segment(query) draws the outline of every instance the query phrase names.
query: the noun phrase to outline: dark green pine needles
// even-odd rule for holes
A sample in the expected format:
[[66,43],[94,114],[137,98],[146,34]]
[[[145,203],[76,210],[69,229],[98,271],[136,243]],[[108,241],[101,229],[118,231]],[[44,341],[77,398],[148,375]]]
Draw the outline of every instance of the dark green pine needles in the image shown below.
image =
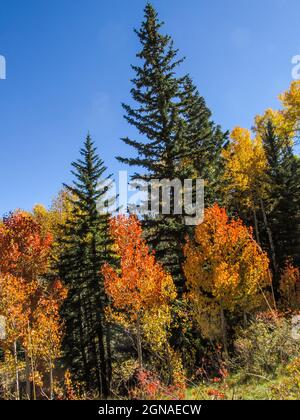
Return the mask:
[[104,262],[112,262],[111,242],[108,232],[108,214],[100,214],[97,207],[105,198],[110,178],[104,176],[106,169],[103,162],[99,157],[89,134],[80,152],[81,158],[72,164],[74,179],[72,186],[65,186],[69,192],[72,208],[72,213],[64,227],[63,250],[59,269],[61,278],[68,288],[69,292],[62,311],[65,322],[66,331],[64,343],[64,352],[66,360],[75,378],[85,383],[89,389],[98,389],[100,394],[104,396],[108,395],[111,372],[110,327],[104,322],[104,309],[107,303],[102,276],[99,271]]
[[[183,186],[183,180],[187,178],[205,178],[207,190],[207,196],[214,201],[214,193],[215,178],[218,173],[220,150],[224,142],[224,133],[210,121],[211,114],[197,90],[188,76],[178,77],[175,72],[183,60],[177,58],[177,52],[169,35],[163,35],[160,31],[163,23],[159,21],[157,14],[152,5],[147,4],[145,10],[145,19],[140,29],[135,31],[141,44],[141,51],[136,55],[142,64],[132,66],[135,73],[131,94],[136,106],[122,104],[125,111],[125,118],[131,125],[135,126],[139,134],[139,140],[127,138],[122,139],[126,144],[133,147],[137,153],[136,157],[125,158],[118,156],[119,161],[144,170],[135,173],[133,178],[148,181],[152,179],[167,180],[181,179]],[[179,291],[184,290],[184,283],[182,269],[183,256],[182,247],[186,236],[191,228],[185,225],[184,215],[174,214],[174,191],[170,190],[171,214],[157,216],[155,220],[147,218],[144,222],[147,240],[156,252],[157,257],[173,276]]]
[[263,143],[268,165],[267,174],[267,186],[266,209],[274,244],[276,264],[278,269],[282,269],[289,258],[298,266],[300,265],[299,254],[300,256],[300,161],[298,157],[294,155],[292,146],[288,140],[277,135],[271,122],[269,122],[263,136]]

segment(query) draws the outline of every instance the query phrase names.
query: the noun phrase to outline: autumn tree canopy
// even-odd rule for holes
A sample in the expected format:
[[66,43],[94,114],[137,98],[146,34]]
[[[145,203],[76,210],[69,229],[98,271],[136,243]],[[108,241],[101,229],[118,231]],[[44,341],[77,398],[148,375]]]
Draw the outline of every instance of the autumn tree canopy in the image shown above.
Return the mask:
[[161,265],[156,261],[155,256],[149,249],[143,237],[141,224],[135,216],[119,216],[110,220],[110,226],[112,235],[115,240],[117,252],[120,257],[120,271],[107,264],[102,267],[105,279],[105,288],[112,301],[112,316],[126,328],[132,330],[136,338],[139,362],[142,366],[142,344],[143,340],[155,348],[159,348],[166,345],[167,339],[167,329],[171,322],[169,304],[176,296],[175,288],[171,276],[165,272]]
[[[52,235],[42,224],[38,223],[34,216],[26,212],[18,211],[7,216],[0,225],[0,314],[5,320],[5,335],[0,344],[4,351],[4,360],[0,368],[3,373],[12,379],[15,384],[15,398],[20,400],[20,372],[26,370],[26,392],[27,398],[36,398],[38,387],[43,388],[45,375],[49,375],[49,398],[53,398],[54,387],[53,372],[55,362],[61,355],[61,341],[63,333],[63,323],[59,316],[59,310],[67,292],[58,279],[53,282],[48,280],[45,276],[50,268],[50,261],[52,241]],[[26,358],[20,357],[24,353]]]
[[227,348],[225,313],[231,313],[242,312],[246,313],[262,303],[262,290],[269,285],[268,270],[269,261],[265,253],[260,250],[252,236],[252,230],[246,227],[240,219],[230,219],[223,208],[215,205],[205,211],[205,222],[196,227],[194,238],[188,241],[184,249],[186,258],[184,269],[187,280],[188,295],[193,305],[195,319],[202,333],[206,336],[218,336],[222,335],[224,347]]

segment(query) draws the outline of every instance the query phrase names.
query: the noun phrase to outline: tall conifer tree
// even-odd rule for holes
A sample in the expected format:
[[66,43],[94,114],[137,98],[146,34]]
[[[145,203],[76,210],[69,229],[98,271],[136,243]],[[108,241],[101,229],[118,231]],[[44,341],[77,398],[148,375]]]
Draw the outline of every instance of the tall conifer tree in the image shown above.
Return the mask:
[[[196,178],[205,174],[202,165],[211,165],[224,140],[224,136],[214,125],[210,120],[210,113],[188,76],[178,77],[175,72],[183,60],[177,58],[177,51],[174,47],[171,37],[160,32],[163,23],[159,21],[157,14],[152,5],[148,3],[145,8],[145,19],[140,29],[135,31],[143,48],[137,55],[142,64],[131,66],[135,72],[131,93],[137,107],[123,104],[125,112],[125,119],[138,130],[140,137],[139,141],[123,137],[124,142],[136,150],[138,156],[129,158],[117,157],[120,161],[135,167],[143,167],[143,172],[136,172],[134,178],[148,181],[152,179],[166,180]],[[174,193],[171,188],[170,196],[171,208],[171,214],[158,216],[155,220],[149,219],[145,220],[146,233],[148,241],[156,251],[156,256],[164,265],[173,276],[179,290],[184,289],[184,283],[182,270],[183,256],[182,245],[186,236],[191,229],[184,224],[184,215],[174,214]]]
[[75,377],[85,382],[90,389],[98,389],[100,394],[104,396],[108,396],[111,371],[110,348],[110,333],[109,328],[104,319],[104,309],[107,304],[102,277],[99,270],[104,262],[112,262],[111,243],[108,233],[108,214],[100,213],[98,207],[99,203],[104,201],[111,176],[104,178],[106,169],[103,162],[99,157],[89,134],[80,153],[82,158],[72,163],[74,179],[72,186],[65,186],[70,194],[73,211],[66,224],[63,238],[64,246],[64,253],[61,258],[59,270],[61,276],[69,290],[68,296],[65,302],[62,313],[65,320],[66,329],[64,348],[66,359]]
[[292,258],[295,264],[300,265],[300,166],[300,162],[298,157],[294,155],[292,146],[289,141],[276,135],[273,125],[269,121],[263,139],[263,143],[268,164],[267,175],[268,190],[267,207],[268,217],[275,246],[275,250],[278,267],[282,269],[285,265],[287,259]]

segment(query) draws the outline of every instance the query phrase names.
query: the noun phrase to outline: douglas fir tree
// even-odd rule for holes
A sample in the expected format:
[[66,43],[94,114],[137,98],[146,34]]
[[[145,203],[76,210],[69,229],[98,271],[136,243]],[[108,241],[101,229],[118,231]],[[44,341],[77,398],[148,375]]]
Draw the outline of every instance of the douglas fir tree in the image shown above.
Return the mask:
[[269,121],[266,127],[263,137],[263,142],[267,163],[267,188],[268,192],[267,199],[267,218],[268,216],[273,241],[277,267],[282,270],[285,266],[287,260],[291,258],[296,265],[300,265],[299,255],[300,249],[300,162],[298,157],[294,155],[291,142],[277,134],[273,124]]
[[[159,20],[153,7],[148,3],[145,8],[145,18],[140,30],[136,31],[142,47],[137,56],[141,61],[140,65],[131,66],[135,72],[131,93],[137,107],[123,104],[125,112],[125,119],[138,130],[140,138],[136,140],[125,138],[121,139],[136,150],[138,156],[129,158],[119,157],[120,161],[136,167],[141,167],[145,170],[135,174],[133,178],[146,181],[153,179],[164,180],[170,180],[179,179],[183,186],[183,180],[188,178],[207,177],[206,181],[211,181],[216,172],[212,167],[218,163],[217,156],[224,140],[224,136],[219,129],[210,120],[210,112],[188,76],[176,77],[176,70],[183,60],[177,58],[177,51],[170,36],[161,34],[160,30],[163,24]],[[184,213],[176,215],[174,188],[169,188],[170,214],[156,216],[155,220],[147,217],[144,223],[148,242],[155,249],[157,257],[172,275],[180,292],[184,287],[184,283],[182,269],[183,255],[182,245],[186,236],[190,230],[184,223]],[[212,188],[213,182],[207,185],[208,190]],[[210,196],[214,194],[211,189]]]
[[60,275],[68,289],[68,295],[62,311],[66,326],[64,348],[66,359],[75,377],[85,383],[89,389],[97,389],[102,396],[108,395],[111,372],[110,330],[104,319],[104,310],[107,303],[104,290],[103,278],[100,272],[101,267],[105,262],[112,263],[112,256],[110,248],[110,239],[108,235],[108,214],[100,213],[98,208],[99,202],[103,202],[106,195],[110,177],[103,179],[106,168],[97,153],[89,134],[80,153],[82,158],[72,164],[74,168],[73,174],[75,178],[72,186],[65,186],[70,193],[71,198],[72,212],[65,225],[64,231],[63,246],[64,251],[60,263]]

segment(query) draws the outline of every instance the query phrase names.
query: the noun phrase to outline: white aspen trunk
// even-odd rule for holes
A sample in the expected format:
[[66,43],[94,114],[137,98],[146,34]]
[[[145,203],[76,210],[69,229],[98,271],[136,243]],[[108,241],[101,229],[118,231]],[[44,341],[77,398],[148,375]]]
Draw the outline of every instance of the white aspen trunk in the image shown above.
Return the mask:
[[20,400],[20,395],[19,378],[18,364],[17,347],[17,343],[15,339],[14,344],[14,354],[15,368],[15,372],[16,390],[16,400]]
[[137,346],[138,360],[139,368],[142,369],[143,365],[142,347],[141,332],[140,326],[140,322],[139,315],[136,322],[136,330]]

